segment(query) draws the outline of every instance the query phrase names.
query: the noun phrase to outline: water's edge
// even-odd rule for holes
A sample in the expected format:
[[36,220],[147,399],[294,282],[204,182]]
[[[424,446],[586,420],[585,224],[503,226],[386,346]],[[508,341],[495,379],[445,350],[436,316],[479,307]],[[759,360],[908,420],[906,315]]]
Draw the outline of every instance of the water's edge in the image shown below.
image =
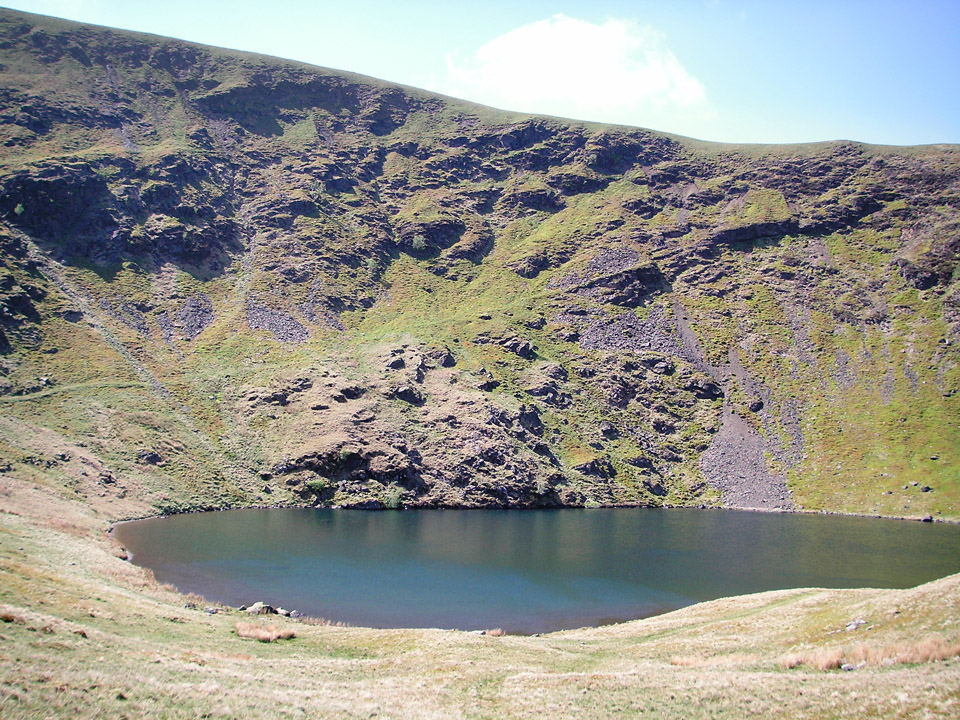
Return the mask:
[[105,531],[111,534],[116,526],[122,523],[211,512],[222,512],[238,510],[307,509],[378,513],[383,512],[435,511],[494,511],[547,512],[557,510],[604,510],[617,509],[676,510],[733,511],[772,514],[811,516],[831,516],[955,525],[960,525],[960,518],[956,519],[928,516],[887,515],[824,510],[769,508],[747,508],[712,505],[646,505],[638,504],[604,505],[588,508],[581,505],[560,505],[545,507],[511,506],[484,506],[480,507],[459,505],[420,507],[368,508],[349,506],[325,506],[292,503],[288,504],[277,503],[268,505],[252,504],[189,507],[172,513],[124,517],[111,521]]
[[[612,625],[656,615],[709,600],[752,594],[775,589],[833,587],[833,588],[851,587],[852,588],[876,587],[876,588],[912,587],[956,572],[942,562],[924,565],[926,570],[904,571],[903,551],[893,549],[913,547],[920,552],[927,552],[929,542],[943,543],[944,541],[932,537],[943,538],[943,535],[928,536],[922,533],[920,537],[931,537],[931,540],[909,541],[916,536],[914,532],[906,530],[906,525],[912,525],[917,522],[916,518],[877,517],[852,513],[824,513],[810,511],[769,511],[769,510],[744,511],[743,509],[708,507],[708,508],[680,507],[680,508],[645,507],[644,506],[616,506],[596,509],[597,514],[635,509],[649,513],[651,510],[662,510],[671,514],[684,511],[699,514],[700,519],[678,523],[676,514],[672,521],[668,515],[650,523],[629,512],[611,516],[611,526],[598,518],[589,519],[594,513],[586,508],[411,508],[402,513],[368,512],[365,513],[338,513],[336,510],[350,508],[317,507],[312,505],[226,506],[211,511],[198,510],[122,520],[110,525],[109,532],[136,520],[161,520],[179,516],[199,515],[202,511],[214,515],[224,511],[318,511],[322,517],[342,519],[322,521],[347,530],[347,534],[317,536],[315,541],[309,533],[294,537],[292,544],[283,547],[300,546],[303,555],[303,548],[318,548],[313,554],[325,555],[327,563],[336,558],[337,566],[323,566],[319,572],[332,573],[324,588],[316,588],[320,595],[310,595],[316,589],[308,583],[302,584],[313,573],[315,566],[306,567],[289,564],[299,561],[284,551],[281,556],[267,556],[270,564],[289,566],[288,576],[265,582],[255,573],[249,576],[250,585],[239,592],[234,588],[224,595],[223,586],[200,583],[191,587],[190,575],[192,564],[198,561],[190,558],[202,558],[204,563],[214,562],[225,568],[235,561],[229,550],[218,553],[218,534],[204,535],[209,528],[227,528],[228,537],[233,533],[245,535],[248,531],[251,537],[261,537],[256,534],[263,531],[263,520],[217,520],[213,525],[193,522],[186,525],[176,525],[175,536],[181,530],[192,534],[191,545],[169,544],[163,539],[165,531],[155,529],[146,531],[153,545],[143,545],[143,536],[140,536],[141,545],[135,539],[137,535],[114,536],[114,540],[125,551],[127,560],[158,573],[154,575],[158,582],[173,584],[181,594],[199,594],[201,597],[214,598],[210,603],[233,607],[261,600],[291,608],[295,607],[309,616],[322,616],[356,626],[376,628],[377,627],[461,627],[462,629],[475,629],[467,626],[473,621],[464,619],[450,620],[449,618],[438,620],[436,626],[428,619],[427,624],[392,625],[389,617],[405,601],[384,598],[380,604],[392,605],[386,615],[366,610],[370,615],[365,619],[335,614],[336,603],[342,602],[342,596],[334,597],[329,588],[343,584],[344,592],[354,592],[358,582],[341,568],[350,568],[350,572],[386,573],[385,578],[393,577],[394,566],[403,565],[407,575],[435,572],[436,562],[449,562],[454,554],[447,552],[448,557],[434,548],[447,546],[451,537],[455,546],[460,536],[450,534],[451,522],[457,527],[457,532],[478,532],[481,526],[487,534],[464,537],[463,548],[485,548],[492,545],[506,545],[499,557],[510,558],[501,565],[493,564],[493,557],[487,550],[481,565],[472,566],[469,559],[459,582],[464,585],[487,583],[476,586],[478,592],[487,592],[491,588],[498,589],[501,579],[490,572],[505,574],[509,579],[504,587],[514,586],[511,592],[516,592],[516,583],[529,583],[531,578],[523,574],[532,568],[535,577],[544,573],[567,573],[558,555],[569,555],[569,549],[557,551],[553,547],[566,548],[570,543],[556,543],[561,536],[570,539],[575,547],[584,543],[583,549],[589,553],[580,561],[589,563],[580,567],[590,569],[585,576],[580,568],[565,576],[564,583],[575,582],[579,576],[591,589],[601,578],[617,577],[621,586],[611,591],[615,599],[609,605],[596,604],[595,598],[583,607],[585,613],[594,613],[589,619],[584,615],[582,625],[555,625],[539,632],[551,632],[561,627]],[[404,537],[391,541],[399,544],[384,546],[390,548],[386,554],[393,559],[388,567],[370,566],[369,561],[351,551],[339,555],[336,549],[344,537],[351,537],[349,528],[378,528],[379,532],[394,532],[396,528],[408,528],[411,533],[415,530],[424,532],[425,544],[407,545]],[[814,544],[807,540],[811,527],[822,527],[816,523],[812,526],[800,517],[830,516],[863,520],[909,521],[900,526],[904,530],[884,531],[878,528],[863,535],[863,530],[841,529],[844,539],[831,540],[833,545],[825,544],[819,537]],[[835,573],[822,579],[805,565],[801,573],[796,563],[783,563],[782,556],[770,554],[783,551],[783,542],[800,542],[804,545],[791,545],[788,553],[806,546],[807,551],[801,555],[806,558],[827,557],[827,565],[837,560]],[[695,512],[710,509],[742,514],[743,517],[780,515],[799,518],[781,527],[773,520],[732,522],[715,516],[713,520],[703,520],[710,515]],[[692,538],[710,532],[722,534],[711,536],[736,549],[740,545],[739,556],[748,560],[729,560],[731,556],[709,551],[710,544],[700,546],[687,542],[686,535]],[[675,578],[665,584],[634,576],[629,582],[639,582],[642,594],[634,596],[625,590],[626,576],[619,576],[620,569],[644,568],[644,573],[652,569],[656,577],[666,575]],[[602,528],[604,533],[614,532],[619,540],[616,547],[624,548],[618,553],[596,552],[596,534],[582,534],[578,528]],[[545,527],[554,533],[544,546],[542,538],[539,545],[520,548],[508,545],[515,533],[512,528],[525,528],[518,533],[529,535],[531,542]],[[448,510],[452,517],[465,510],[487,510],[486,513],[473,513],[474,518],[464,517],[463,520],[441,520],[432,513],[420,513],[419,519],[414,511],[427,509]],[[427,603],[457,604],[459,601],[448,596],[447,590],[440,586],[427,592]],[[580,520],[547,519],[542,512],[518,512],[519,510],[579,511]],[[855,551],[846,548],[858,546],[861,537],[865,539],[878,534],[890,539],[867,546],[869,555],[856,555]],[[754,544],[747,544],[739,535],[746,533],[766,532],[756,539],[771,548],[753,553]],[[948,540],[949,544],[941,547],[947,550],[947,558],[960,557],[956,540]],[[699,577],[701,586],[691,591],[687,581],[676,580],[682,572],[684,577]],[[865,574],[872,565],[889,566],[889,570],[880,574]],[[482,521],[475,519],[499,511],[502,518],[513,516],[512,520],[494,518]],[[259,548],[243,551],[245,559],[260,558]],[[445,528],[446,536],[429,536],[429,528]],[[376,594],[377,590],[365,586],[364,600]],[[538,553],[532,562],[523,556],[537,547]],[[669,566],[656,565],[661,561],[657,555],[667,555]],[[640,531],[638,536],[632,528],[635,522],[650,531]],[[517,521],[522,516],[540,516],[530,522]],[[521,606],[528,601],[526,597],[510,600]],[[374,520],[374,516],[393,515],[395,519]],[[712,572],[714,566],[723,566],[723,575]],[[427,566],[418,565],[418,558],[429,558]],[[408,592],[402,584],[390,592]],[[516,622],[530,622],[530,613]],[[235,576],[223,582],[241,583]],[[618,568],[614,576],[609,575],[609,567]],[[662,535],[656,535],[658,526],[667,532]],[[825,538],[835,538],[834,531],[827,532]],[[735,535],[723,535],[733,526]],[[645,544],[636,545],[636,538],[642,537]],[[956,526],[956,522],[938,521],[943,524]],[[606,612],[609,606],[609,615],[596,615],[597,612]],[[772,566],[783,568],[775,572],[769,570]],[[409,511],[411,516],[408,520],[401,520]],[[851,567],[850,562],[853,557],[858,564]],[[635,600],[632,610],[624,610]],[[698,569],[705,562],[714,564]],[[485,612],[481,610],[477,618],[483,618]],[[492,536],[489,528],[498,528]],[[901,546],[899,538],[904,538],[905,544]],[[370,520],[360,520],[366,514]],[[783,539],[774,539],[777,535],[783,535]],[[196,553],[192,548],[204,548]],[[431,548],[427,553],[421,547]],[[423,619],[411,621],[419,624]],[[480,551],[474,551],[471,555],[477,555]],[[283,535],[269,537],[283,538]],[[450,625],[444,623],[465,623]],[[294,521],[295,529],[299,521]],[[282,558],[278,562],[273,557]]]

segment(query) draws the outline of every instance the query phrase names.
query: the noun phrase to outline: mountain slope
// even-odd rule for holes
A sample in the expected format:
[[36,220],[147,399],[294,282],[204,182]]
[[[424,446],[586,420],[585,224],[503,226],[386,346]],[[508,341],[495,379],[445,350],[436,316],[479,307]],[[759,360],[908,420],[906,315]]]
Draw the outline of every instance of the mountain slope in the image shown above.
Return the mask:
[[347,73],[2,10],[0,52],[4,80],[0,118],[0,374],[0,453],[7,471],[117,517],[200,507],[293,502],[371,506],[520,506],[618,504],[709,504],[960,517],[958,465],[960,293],[956,270],[960,223],[960,147],[883,148],[844,141],[800,146],[738,146],[704,143],[642,130],[509,114]]

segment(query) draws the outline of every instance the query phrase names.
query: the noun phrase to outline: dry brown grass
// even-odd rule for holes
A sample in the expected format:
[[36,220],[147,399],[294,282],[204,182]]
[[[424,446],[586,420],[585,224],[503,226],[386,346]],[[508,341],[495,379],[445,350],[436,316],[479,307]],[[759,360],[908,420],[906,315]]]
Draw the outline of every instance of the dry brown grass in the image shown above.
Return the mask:
[[306,616],[301,616],[298,620],[299,623],[312,626],[337,627],[353,627],[351,624],[340,621],[332,621],[322,617]]
[[954,657],[960,656],[960,640],[947,641],[938,636],[929,636],[918,641],[887,644],[879,647],[866,644],[855,645],[846,656],[848,662],[857,663],[864,662],[869,665],[912,664],[941,661]]
[[804,665],[820,670],[838,669],[843,663],[843,649],[838,647],[830,647],[828,648],[818,648],[813,650],[797,653],[792,653],[782,658],[779,663],[781,667],[789,669]]
[[206,598],[198,594],[190,592],[185,594],[184,596],[186,603],[198,607],[204,607],[214,605],[214,603],[209,602]]
[[696,655],[672,656],[669,661],[671,665],[682,667],[694,667],[719,666],[749,664],[757,661],[757,657],[753,655],[738,653],[708,657]]
[[235,626],[236,634],[242,638],[248,638],[267,643],[296,637],[295,631],[291,629],[282,629],[275,625],[262,625],[254,623],[238,622]]
[[960,656],[960,640],[947,641],[938,636],[929,636],[917,641],[906,641],[881,645],[861,643],[845,649],[840,647],[821,648],[790,654],[782,657],[779,662],[780,666],[788,669],[803,665],[820,670],[837,669],[844,664],[877,666],[900,664],[915,664],[940,661]]
[[45,520],[44,524],[52,530],[58,531],[70,534],[77,537],[83,537],[89,532],[87,528],[72,522],[60,518],[54,517]]

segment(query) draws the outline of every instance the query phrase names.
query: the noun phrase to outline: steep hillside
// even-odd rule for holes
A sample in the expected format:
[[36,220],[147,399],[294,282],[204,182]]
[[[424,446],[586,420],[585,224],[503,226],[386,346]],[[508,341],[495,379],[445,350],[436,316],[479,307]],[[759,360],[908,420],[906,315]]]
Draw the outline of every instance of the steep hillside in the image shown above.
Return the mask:
[[114,518],[197,507],[294,502],[372,506],[521,506],[620,504],[714,504],[960,518],[959,367],[960,147],[883,148],[845,141],[801,146],[736,146],[703,143],[641,130],[509,114],[354,75],[170,40],[0,10],[0,458],[2,471]]

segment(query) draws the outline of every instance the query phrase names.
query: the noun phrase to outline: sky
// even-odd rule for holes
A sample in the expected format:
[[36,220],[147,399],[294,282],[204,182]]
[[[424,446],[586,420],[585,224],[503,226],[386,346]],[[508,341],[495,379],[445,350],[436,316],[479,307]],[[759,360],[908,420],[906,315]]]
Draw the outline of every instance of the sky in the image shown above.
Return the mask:
[[960,143],[960,0],[832,0],[582,0],[565,2],[488,0],[480,2],[396,0],[272,0],[268,2],[207,0],[0,0],[8,7],[90,23],[159,34],[212,45],[267,54],[377,77],[504,109],[638,126],[714,141],[787,143],[845,139],[882,144]]

